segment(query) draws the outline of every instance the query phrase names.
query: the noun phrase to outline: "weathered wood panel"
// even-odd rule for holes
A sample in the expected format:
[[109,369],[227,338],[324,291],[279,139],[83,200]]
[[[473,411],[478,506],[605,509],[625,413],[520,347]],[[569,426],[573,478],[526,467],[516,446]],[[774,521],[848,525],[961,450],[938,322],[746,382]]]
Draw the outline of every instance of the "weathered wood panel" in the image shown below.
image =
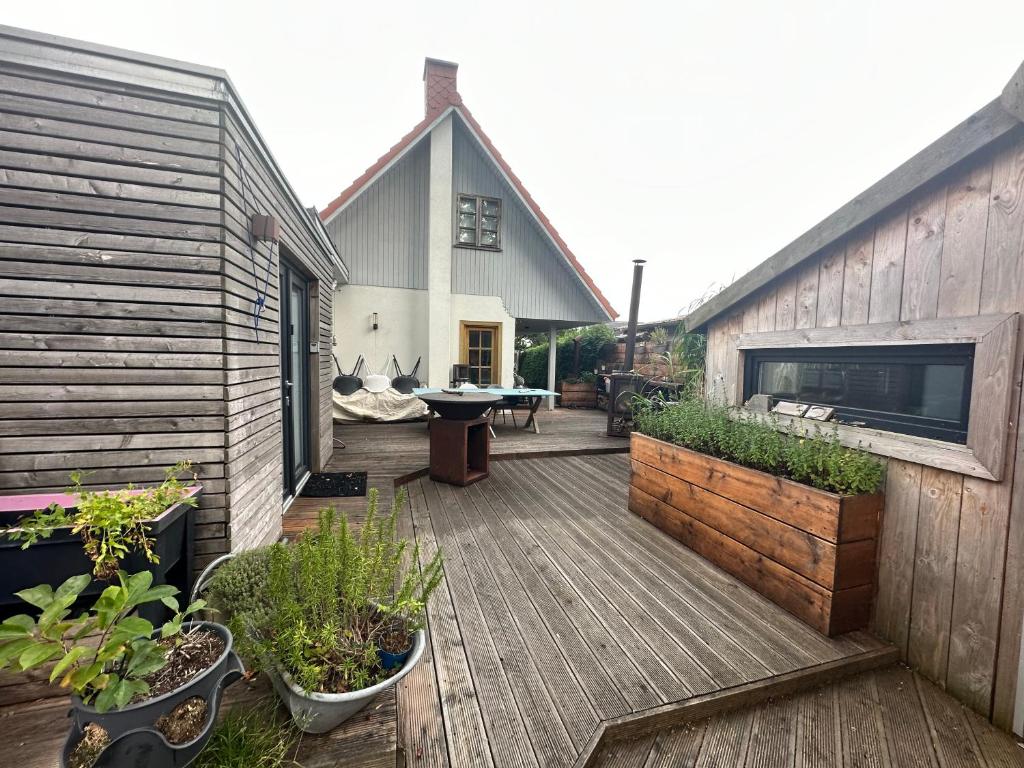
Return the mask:
[[[0,42],[0,295],[0,488],[22,492],[63,488],[72,469],[89,469],[94,486],[159,480],[162,467],[184,457],[200,461],[196,471],[206,486],[197,551],[208,556],[277,535],[281,512],[280,355],[277,319],[278,253],[268,265],[264,243],[253,264],[246,250],[249,213],[273,213],[283,224],[283,245],[316,285],[317,307],[311,309],[311,339],[329,345],[334,257],[328,241],[291,192],[228,84],[214,70],[167,68],[156,58],[89,53],[91,77],[67,62],[79,55],[73,45],[50,57],[40,51],[51,44],[5,36]],[[332,447],[330,416],[322,395],[330,383],[329,356],[312,352],[314,469],[329,458]],[[258,339],[252,325],[257,278],[266,275],[269,283]],[[240,146],[251,186],[248,212],[243,213],[235,147]],[[25,45],[39,53],[34,70],[22,65]]]
[[[1010,382],[1008,412],[976,399],[970,418],[981,454],[1003,450],[1001,482],[963,474],[933,452],[883,452],[901,459],[889,459],[879,559],[878,589],[873,620],[874,630],[900,647],[904,658],[980,712],[1008,728],[1014,700],[1024,608],[1024,458],[1019,441],[1020,392],[1024,355],[1019,338],[1012,359],[1006,354],[991,367],[992,376],[974,383],[979,395],[998,382]],[[1018,131],[857,229],[797,271],[806,276],[810,264],[818,265],[815,328],[849,327],[850,338],[871,339],[873,323],[941,318],[965,320],[979,316],[1024,311],[1024,133]],[[779,331],[776,294],[787,296],[792,277],[782,276],[729,312],[754,319],[743,333]],[[739,353],[731,349],[722,330],[730,327],[727,315],[709,324],[708,363],[722,373],[739,364]],[[800,295],[797,312],[813,301]],[[865,443],[878,444],[878,435],[866,437]]]

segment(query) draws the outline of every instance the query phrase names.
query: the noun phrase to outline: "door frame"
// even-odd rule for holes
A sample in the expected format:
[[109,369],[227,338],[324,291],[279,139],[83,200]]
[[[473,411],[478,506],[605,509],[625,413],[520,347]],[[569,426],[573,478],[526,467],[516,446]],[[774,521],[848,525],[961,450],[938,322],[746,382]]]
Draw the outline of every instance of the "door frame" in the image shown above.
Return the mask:
[[468,364],[468,334],[471,329],[492,331],[493,344],[492,349],[492,378],[491,385],[501,385],[501,366],[502,360],[501,356],[503,328],[503,323],[492,321],[473,321],[461,320],[459,331],[459,364]]
[[[312,470],[314,458],[313,451],[313,424],[311,416],[313,412],[313,361],[309,352],[312,335],[311,296],[314,292],[314,283],[293,258],[282,249],[279,265],[279,333],[282,448],[281,458],[283,471],[282,496],[286,507],[299,495]],[[301,283],[302,295],[299,305],[300,316],[304,319],[303,331],[299,336],[299,357],[304,368],[305,381],[296,381],[295,373],[291,369],[291,356],[289,352],[290,333],[285,330],[291,299],[293,281]],[[285,406],[286,399],[298,389],[302,389],[304,396],[302,401],[303,411],[300,415],[300,421],[304,426],[304,469],[295,477],[295,448],[292,431],[290,406]],[[289,393],[288,380],[293,382]]]

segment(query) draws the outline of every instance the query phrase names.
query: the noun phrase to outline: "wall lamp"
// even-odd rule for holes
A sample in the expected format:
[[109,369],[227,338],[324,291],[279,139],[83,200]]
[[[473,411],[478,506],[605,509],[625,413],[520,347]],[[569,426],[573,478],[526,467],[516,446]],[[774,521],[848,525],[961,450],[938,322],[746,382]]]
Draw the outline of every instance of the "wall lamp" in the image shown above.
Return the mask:
[[374,331],[378,330],[378,312],[373,312],[372,315],[372,327]]

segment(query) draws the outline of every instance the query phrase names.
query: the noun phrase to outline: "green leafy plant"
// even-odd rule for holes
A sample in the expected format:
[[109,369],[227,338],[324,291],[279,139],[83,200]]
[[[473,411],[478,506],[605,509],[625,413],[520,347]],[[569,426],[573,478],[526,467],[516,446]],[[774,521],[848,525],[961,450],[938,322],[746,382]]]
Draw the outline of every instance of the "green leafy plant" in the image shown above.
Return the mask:
[[[572,371],[575,360],[574,338],[580,338],[579,363],[579,371],[593,371],[600,363],[607,347],[615,342],[615,332],[607,325],[600,324],[578,329],[569,329],[560,333],[557,338],[556,351],[556,381],[566,380]],[[533,344],[519,353],[518,373],[525,379],[527,385],[533,387],[545,387],[547,382],[548,353],[549,343],[545,340]]]
[[649,343],[655,346],[666,346],[669,342],[669,335],[667,329],[663,326],[658,326],[652,330],[648,337]]
[[[305,691],[344,692],[369,687],[390,675],[379,666],[378,651],[380,638],[399,616],[411,632],[422,625],[426,602],[442,578],[442,561],[439,553],[419,569],[419,546],[396,536],[398,514],[406,499],[404,489],[398,493],[387,516],[378,515],[378,493],[374,488],[369,494],[367,514],[357,533],[344,516],[339,519],[333,509],[320,510],[317,529],[307,530],[294,543],[278,543],[264,550],[265,554],[237,557],[223,565],[207,591],[211,604],[229,612],[228,626],[240,630],[236,637],[240,651],[257,667],[276,666],[289,674]],[[407,556],[412,568],[401,567]]]
[[582,383],[587,384],[592,384],[596,382],[597,376],[591,371],[585,371],[576,376],[571,376],[563,380],[565,383],[576,384]]
[[835,431],[825,432],[818,428],[804,432],[796,432],[786,428],[773,415],[764,420],[740,418],[728,408],[709,404],[699,397],[689,396],[675,402],[654,399],[638,400],[633,407],[634,426],[640,433],[703,453],[839,494],[873,493],[880,488],[883,476],[883,465],[867,452],[841,445]]
[[[136,574],[117,573],[118,583],[107,587],[89,610],[70,620],[71,607],[91,581],[89,573],[71,577],[55,590],[46,584],[17,592],[17,597],[41,611],[36,619],[24,613],[14,616],[0,624],[0,669],[11,666],[23,671],[40,667],[56,658],[49,680],[73,691],[101,712],[123,707],[135,697],[146,694],[150,689],[145,677],[165,667],[167,648],[179,643],[184,618],[204,607],[204,601],[197,601],[181,612],[175,596],[179,590],[169,585],[152,586],[152,573],[144,571]],[[132,614],[138,606],[160,600],[174,612],[174,617],[161,627],[159,641],[153,638],[154,626],[147,620]],[[89,642],[88,637],[98,635],[98,643]]]
[[71,474],[72,485],[66,492],[78,497],[74,511],[70,512],[61,505],[53,504],[19,520],[16,525],[5,529],[7,537],[24,542],[22,548],[27,548],[40,539],[49,538],[58,527],[69,527],[73,534],[81,536],[86,554],[94,564],[94,575],[101,579],[111,579],[118,571],[120,562],[133,551],[142,552],[150,563],[159,563],[146,522],[153,519],[175,504],[197,505],[196,499],[188,496],[188,487],[177,477],[191,469],[191,461],[182,461],[165,470],[165,479],[160,486],[137,491],[131,484],[124,489],[109,491],[90,491],[81,486],[85,475],[76,471]]

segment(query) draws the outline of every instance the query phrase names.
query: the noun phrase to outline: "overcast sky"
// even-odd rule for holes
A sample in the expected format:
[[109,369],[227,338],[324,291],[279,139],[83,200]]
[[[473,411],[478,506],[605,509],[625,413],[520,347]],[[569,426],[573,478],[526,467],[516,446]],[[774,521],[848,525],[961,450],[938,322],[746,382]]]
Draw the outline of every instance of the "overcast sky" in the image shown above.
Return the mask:
[[4,2],[3,23],[226,68],[303,203],[323,207],[422,117],[422,66],[425,55],[457,61],[462,98],[624,319],[628,310],[631,258],[648,259],[640,319],[672,317],[702,295],[732,281],[999,94],[1024,56],[1023,0],[848,0],[844,2],[524,2],[235,2]]

